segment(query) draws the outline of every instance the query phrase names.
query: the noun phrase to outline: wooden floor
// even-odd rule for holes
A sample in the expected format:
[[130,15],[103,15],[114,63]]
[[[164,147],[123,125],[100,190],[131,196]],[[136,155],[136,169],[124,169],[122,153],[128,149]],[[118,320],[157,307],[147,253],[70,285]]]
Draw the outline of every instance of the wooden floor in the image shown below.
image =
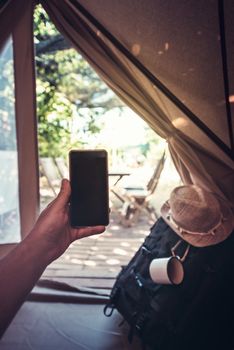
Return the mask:
[[135,253],[144,240],[149,231],[151,225],[145,217],[141,217],[139,221],[134,226],[127,228],[119,224],[118,216],[112,213],[110,223],[105,233],[80,240],[73,243],[64,254],[47,268],[42,277],[48,279],[67,283],[73,286],[80,286],[102,288],[107,289],[111,288],[117,275],[121,269],[121,266],[126,265]]

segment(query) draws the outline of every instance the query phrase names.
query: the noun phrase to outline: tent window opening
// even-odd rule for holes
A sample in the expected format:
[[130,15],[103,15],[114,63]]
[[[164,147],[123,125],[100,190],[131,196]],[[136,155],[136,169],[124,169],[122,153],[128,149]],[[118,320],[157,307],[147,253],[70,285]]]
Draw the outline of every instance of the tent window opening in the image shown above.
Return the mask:
[[10,38],[0,52],[0,69],[1,73],[0,78],[0,244],[13,243],[19,242],[21,238],[20,231],[19,197],[18,164],[18,157],[16,131],[15,107],[14,84],[13,42],[12,38]]
[[[39,154],[40,178],[40,205],[42,210],[54,197],[58,193],[61,179],[68,176],[68,153],[70,149],[105,148],[108,153],[108,159],[111,215],[110,224],[103,235],[88,238],[72,243],[66,252],[46,269],[42,277],[84,286],[111,287],[122,265],[126,264],[142,243],[152,224],[154,211],[150,212],[143,208],[138,220],[136,211],[126,198],[116,196],[112,188],[116,182],[121,187],[125,187],[130,184],[143,191],[154,173],[166,147],[166,142],[155,133],[147,124],[119,99],[91,67],[87,61],[66,42],[64,38],[55,28],[39,5],[34,12],[34,26],[35,58],[37,74],[36,88],[37,92],[38,144]],[[170,184],[172,188],[180,179],[171,161],[164,166],[170,176]],[[162,186],[161,193],[169,194],[168,178],[163,175],[165,182]],[[164,197],[155,199],[152,191],[152,198],[157,204],[158,209]],[[118,173],[126,173],[126,177],[119,179]],[[126,224],[132,224],[132,228],[124,226],[122,220]],[[157,179],[155,175],[153,185]]]

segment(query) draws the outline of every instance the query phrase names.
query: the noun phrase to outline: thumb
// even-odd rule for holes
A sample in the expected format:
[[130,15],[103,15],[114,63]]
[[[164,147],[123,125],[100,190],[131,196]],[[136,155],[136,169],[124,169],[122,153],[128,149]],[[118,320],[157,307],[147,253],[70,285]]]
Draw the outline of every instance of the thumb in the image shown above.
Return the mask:
[[71,192],[70,184],[69,180],[65,179],[63,179],[61,183],[60,191],[55,201],[55,205],[60,208],[62,208],[66,206],[66,205],[69,201],[70,196]]

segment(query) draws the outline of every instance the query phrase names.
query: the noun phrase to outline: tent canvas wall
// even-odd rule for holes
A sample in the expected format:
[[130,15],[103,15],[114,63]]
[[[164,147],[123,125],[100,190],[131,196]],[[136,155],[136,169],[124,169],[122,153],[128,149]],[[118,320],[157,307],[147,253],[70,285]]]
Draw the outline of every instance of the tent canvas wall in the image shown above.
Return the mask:
[[[184,182],[197,184],[222,196],[233,206],[234,202],[234,193],[233,108],[234,93],[233,64],[234,47],[232,18],[234,14],[234,3],[230,0],[164,2],[152,0],[143,1],[73,0],[41,0],[40,2],[59,30],[88,61],[108,85],[161,136],[166,139],[175,164]],[[21,219],[22,233],[26,234],[36,218],[38,201],[38,174],[36,134],[34,61],[33,53],[32,20],[33,8],[37,2],[24,0],[8,0],[2,2],[0,13],[1,30],[0,35],[0,48],[11,34],[13,38],[15,69],[15,100],[17,127]]]

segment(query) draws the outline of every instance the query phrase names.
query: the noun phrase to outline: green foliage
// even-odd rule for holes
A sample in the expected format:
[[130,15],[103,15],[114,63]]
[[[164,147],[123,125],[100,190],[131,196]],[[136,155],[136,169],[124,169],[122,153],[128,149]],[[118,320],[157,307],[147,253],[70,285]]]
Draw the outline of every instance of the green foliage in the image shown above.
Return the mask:
[[[41,156],[57,156],[66,155],[69,149],[77,147],[81,148],[86,144],[90,145],[90,141],[99,133],[102,126],[100,116],[105,114],[108,110],[119,109],[120,115],[124,105],[103,82],[85,60],[73,49],[64,40],[51,22],[43,9],[39,5],[35,12],[35,27],[34,31],[35,35],[36,52],[37,82],[37,104],[38,126],[39,152]],[[143,143],[140,152],[147,157],[147,154],[157,147],[158,139],[155,133],[149,129],[147,140],[139,140],[139,144]],[[123,154],[127,149],[119,149],[118,152]]]
[[37,7],[34,13],[34,25],[35,23],[34,29],[35,43],[48,39],[50,36],[58,34],[57,30],[53,24],[49,19],[48,16],[41,6],[37,6]]
[[[69,48],[65,50],[61,50],[55,46],[54,51],[51,52],[50,48],[54,43],[54,38],[58,39],[59,34],[54,26],[50,21],[46,13],[39,5],[36,9],[34,18],[35,26],[34,33],[36,46],[42,43],[48,43],[46,51],[41,54],[36,56],[37,78],[37,103],[39,150],[40,156],[59,156],[65,154],[71,147],[81,147],[88,141],[88,136],[100,132],[100,127],[98,117],[114,105],[121,105],[120,101],[110,91],[84,59],[73,49]],[[76,127],[76,137],[71,136],[73,129],[75,123]]]

